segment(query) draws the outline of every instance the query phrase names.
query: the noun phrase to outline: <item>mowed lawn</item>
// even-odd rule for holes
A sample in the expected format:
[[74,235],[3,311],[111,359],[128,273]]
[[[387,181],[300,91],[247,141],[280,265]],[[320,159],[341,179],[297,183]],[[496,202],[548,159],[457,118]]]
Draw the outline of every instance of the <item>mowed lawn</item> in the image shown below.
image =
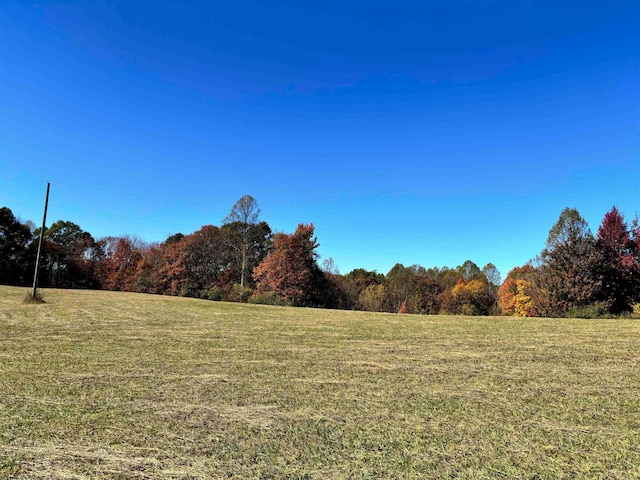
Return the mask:
[[0,287],[0,478],[96,479],[323,478],[640,478],[640,321],[493,318],[395,315],[221,303],[190,299],[108,292],[43,290],[46,305],[23,305],[27,289]]

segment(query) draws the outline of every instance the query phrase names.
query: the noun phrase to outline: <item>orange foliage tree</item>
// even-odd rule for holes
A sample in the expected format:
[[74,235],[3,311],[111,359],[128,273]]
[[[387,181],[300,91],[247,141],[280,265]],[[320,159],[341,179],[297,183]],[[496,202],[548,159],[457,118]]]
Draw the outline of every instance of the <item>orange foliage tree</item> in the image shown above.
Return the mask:
[[128,236],[121,237],[108,237],[102,240],[105,251],[105,256],[101,263],[100,268],[101,284],[102,288],[109,290],[124,291],[135,291],[135,284],[140,265],[145,260],[141,251],[146,247],[138,240]]
[[517,280],[511,277],[507,277],[498,290],[498,304],[502,314],[510,316],[514,314],[515,308],[515,299],[517,292],[516,281]]
[[298,306],[325,306],[327,302],[328,282],[317,263],[317,254],[315,250],[318,246],[317,240],[314,236],[314,224],[299,224],[295,232],[291,235],[279,234],[275,236],[272,251],[253,271],[253,277],[257,284],[256,295],[272,292],[286,302]]
[[221,229],[215,226],[207,225],[192,234],[183,237],[165,247],[164,262],[160,269],[160,276],[163,292],[174,295],[189,296],[206,296],[207,292],[214,286],[219,276],[229,265],[228,255],[225,246],[225,236]]
[[549,304],[548,295],[545,289],[540,286],[540,280],[541,272],[532,265],[528,264],[521,267],[516,267],[509,272],[505,280],[498,290],[498,303],[500,310],[503,315],[510,315],[524,317],[543,316],[547,313]]
[[489,283],[481,279],[474,279],[467,281],[463,280],[459,280],[454,287],[443,294],[442,304],[442,308],[445,313],[468,315],[490,315],[496,302]]

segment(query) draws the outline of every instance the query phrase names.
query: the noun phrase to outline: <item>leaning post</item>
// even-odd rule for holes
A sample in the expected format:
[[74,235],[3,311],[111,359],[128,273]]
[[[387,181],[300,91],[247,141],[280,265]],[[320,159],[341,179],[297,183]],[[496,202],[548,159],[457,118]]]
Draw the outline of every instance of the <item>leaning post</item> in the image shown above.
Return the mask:
[[33,286],[32,297],[35,301],[37,293],[37,288],[39,272],[40,261],[42,250],[43,240],[45,228],[47,212],[49,196],[50,187],[50,183],[47,181],[47,187],[43,218],[42,227],[40,233],[38,248],[35,268]]

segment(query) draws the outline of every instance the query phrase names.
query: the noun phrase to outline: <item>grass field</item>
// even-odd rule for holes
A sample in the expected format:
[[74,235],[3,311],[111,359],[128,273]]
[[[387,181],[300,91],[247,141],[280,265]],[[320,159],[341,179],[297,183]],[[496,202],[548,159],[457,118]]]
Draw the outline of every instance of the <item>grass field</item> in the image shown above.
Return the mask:
[[0,287],[0,478],[53,479],[113,478],[124,479],[286,478],[640,478],[640,320],[567,320],[392,315],[221,303],[178,298],[106,292],[44,290],[45,305],[22,304],[27,289]]

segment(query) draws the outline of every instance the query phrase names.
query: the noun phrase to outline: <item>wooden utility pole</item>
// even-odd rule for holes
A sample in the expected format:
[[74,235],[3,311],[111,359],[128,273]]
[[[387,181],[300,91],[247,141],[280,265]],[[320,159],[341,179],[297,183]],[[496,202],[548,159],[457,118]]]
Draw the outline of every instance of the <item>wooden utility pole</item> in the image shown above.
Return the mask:
[[36,298],[40,261],[42,250],[43,240],[45,228],[47,212],[49,196],[50,187],[50,183],[47,181],[47,187],[45,203],[43,219],[39,240],[34,276],[32,297],[35,301]]

